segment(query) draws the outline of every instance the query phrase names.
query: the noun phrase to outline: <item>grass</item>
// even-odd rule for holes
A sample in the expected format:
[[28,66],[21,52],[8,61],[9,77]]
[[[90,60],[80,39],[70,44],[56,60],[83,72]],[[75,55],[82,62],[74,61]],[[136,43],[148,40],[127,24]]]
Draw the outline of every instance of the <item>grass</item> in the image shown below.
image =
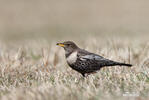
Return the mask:
[[67,66],[64,56],[64,50],[56,46],[56,42],[49,42],[44,40],[38,41],[39,40],[25,42],[21,43],[16,43],[6,44],[1,42],[0,49],[0,99],[3,100],[104,100],[102,99],[111,100],[148,100],[149,98],[149,47],[148,40],[142,39],[141,40],[137,39],[133,41],[130,39],[120,39],[122,38],[115,39],[111,39],[97,38],[93,37],[86,40],[82,40],[80,41],[76,40],[78,45],[83,48],[113,60],[134,64],[132,68],[125,67],[121,67],[117,66],[113,67],[103,68],[95,74],[90,75],[84,78],[79,74]]

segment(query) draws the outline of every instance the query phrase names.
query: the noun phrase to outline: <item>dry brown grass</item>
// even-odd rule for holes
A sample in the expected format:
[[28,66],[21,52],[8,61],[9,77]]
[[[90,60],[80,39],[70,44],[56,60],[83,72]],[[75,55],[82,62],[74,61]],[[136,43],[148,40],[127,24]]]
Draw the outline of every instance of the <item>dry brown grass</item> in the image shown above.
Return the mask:
[[89,38],[86,40],[76,41],[81,47],[93,52],[97,53],[110,59],[134,64],[132,68],[122,67],[118,67],[118,66],[106,68],[101,69],[98,73],[91,75],[85,78],[82,78],[81,75],[69,68],[65,61],[64,54],[64,50],[56,46],[54,41],[50,43],[44,40],[40,41],[36,40],[34,41],[30,41],[22,43],[8,44],[1,43],[0,48],[0,96],[1,100],[50,100],[48,99],[57,100],[96,100],[100,99],[113,100],[124,100],[128,99],[135,100],[145,100],[149,99],[149,47],[148,40],[138,39],[132,41],[129,39],[109,39]]

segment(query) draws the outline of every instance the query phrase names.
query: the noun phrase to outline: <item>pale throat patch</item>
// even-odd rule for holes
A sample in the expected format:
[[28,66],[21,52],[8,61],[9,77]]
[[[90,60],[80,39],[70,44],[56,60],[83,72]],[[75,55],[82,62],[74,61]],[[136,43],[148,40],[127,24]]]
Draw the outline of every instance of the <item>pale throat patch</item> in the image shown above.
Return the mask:
[[70,64],[72,64],[76,62],[77,58],[77,51],[74,52],[67,57],[67,62]]

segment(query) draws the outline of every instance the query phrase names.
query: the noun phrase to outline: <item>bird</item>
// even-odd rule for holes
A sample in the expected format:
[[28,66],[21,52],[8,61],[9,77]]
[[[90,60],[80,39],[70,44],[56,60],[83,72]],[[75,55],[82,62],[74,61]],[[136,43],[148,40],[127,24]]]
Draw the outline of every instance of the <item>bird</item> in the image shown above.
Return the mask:
[[101,68],[109,66],[126,66],[130,67],[133,65],[129,64],[123,63],[115,61],[114,61],[107,59],[104,57],[94,53],[92,53],[86,50],[79,48],[74,42],[70,41],[64,41],[66,42],[58,43],[57,44],[57,45],[63,47],[65,51],[65,55],[67,63],[72,69],[80,73],[84,78],[86,75],[87,74],[91,74],[96,72],[100,70]]

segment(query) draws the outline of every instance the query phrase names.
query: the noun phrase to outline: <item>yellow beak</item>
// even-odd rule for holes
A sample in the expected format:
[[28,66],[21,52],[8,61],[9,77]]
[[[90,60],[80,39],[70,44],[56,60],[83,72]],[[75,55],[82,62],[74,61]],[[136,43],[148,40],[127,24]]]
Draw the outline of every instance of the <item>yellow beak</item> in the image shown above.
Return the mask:
[[57,43],[58,46],[64,47],[65,45],[62,43]]

